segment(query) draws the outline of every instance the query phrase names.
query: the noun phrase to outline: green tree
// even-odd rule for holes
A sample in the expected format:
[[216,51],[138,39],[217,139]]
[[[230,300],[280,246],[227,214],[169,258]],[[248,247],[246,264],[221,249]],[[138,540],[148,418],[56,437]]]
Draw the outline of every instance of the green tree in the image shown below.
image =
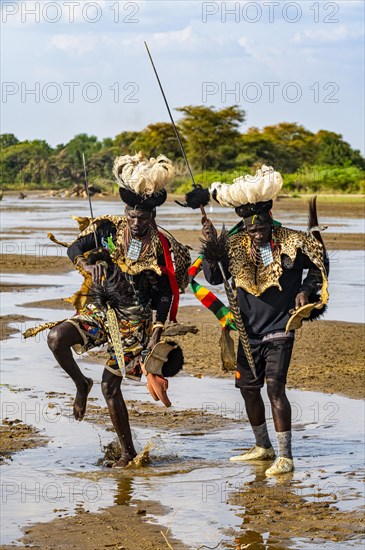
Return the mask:
[[249,128],[247,133],[243,134],[240,143],[239,153],[236,159],[236,163],[238,166],[247,165],[253,167],[258,167],[264,164],[271,165],[278,168],[280,163],[279,159],[282,152],[280,147],[270,139],[262,136],[261,131],[257,128]]
[[289,173],[295,172],[298,168],[304,164],[311,164],[315,162],[316,154],[316,146],[313,133],[307,130],[302,126],[296,123],[283,122],[276,125],[267,126],[262,129],[255,128],[251,128],[242,136],[240,153],[238,160],[242,161],[246,159],[254,164],[271,164],[278,170]]
[[183,113],[183,118],[179,121],[178,126],[184,139],[187,141],[187,153],[189,160],[194,167],[199,170],[214,169],[223,170],[234,166],[236,157],[239,151],[240,138],[239,125],[245,121],[245,112],[235,105],[217,110],[213,107],[201,106],[191,106],[179,107],[177,111]]
[[365,170],[365,161],[360,152],[360,151],[352,149],[350,145],[342,139],[342,135],[332,132],[324,130],[319,130],[314,138],[317,149],[317,155],[316,160],[317,164],[344,166],[350,166],[352,165]]
[[49,158],[52,152],[52,148],[45,141],[39,140],[28,141],[20,142],[2,149],[1,162],[1,171],[2,183],[25,182],[33,181],[40,184],[42,180],[42,172],[41,163]]
[[86,165],[88,170],[90,158],[101,149],[102,145],[98,140],[96,136],[89,136],[83,133],[77,135],[68,142],[62,149],[58,148],[57,153],[51,158],[52,168],[52,174],[55,174],[54,166],[58,170],[57,183],[71,184],[70,183],[84,184],[84,172],[82,154],[85,154]]
[[142,151],[147,156],[156,158],[160,154],[164,154],[172,161],[181,158],[181,151],[173,127],[171,123],[159,122],[147,126],[143,131],[139,132],[137,138],[129,145],[134,152]]
[[6,148],[15,145],[20,142],[19,141],[18,138],[13,134],[9,133],[11,134],[1,134],[0,137],[0,147],[2,148]]
[[114,159],[118,156],[118,152],[117,147],[114,146],[110,147],[105,147],[100,150],[92,155],[88,162],[88,172],[90,178],[94,177],[98,177],[105,178],[111,180],[113,179],[112,171],[114,162]]
[[123,131],[115,137],[113,141],[113,145],[117,147],[118,151],[118,155],[122,155],[131,154],[131,145],[138,136],[140,132],[132,131]]

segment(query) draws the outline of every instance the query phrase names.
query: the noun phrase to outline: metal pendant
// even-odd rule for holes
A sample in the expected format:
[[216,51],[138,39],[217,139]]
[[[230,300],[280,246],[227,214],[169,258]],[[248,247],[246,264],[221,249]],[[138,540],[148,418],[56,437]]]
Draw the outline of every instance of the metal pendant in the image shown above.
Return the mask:
[[263,264],[265,267],[269,265],[273,262],[273,256],[271,247],[270,243],[267,243],[266,245],[259,248],[261,257]]
[[127,259],[129,259],[133,261],[137,261],[139,258],[141,252],[142,246],[142,242],[137,239],[133,238],[131,238],[127,253]]

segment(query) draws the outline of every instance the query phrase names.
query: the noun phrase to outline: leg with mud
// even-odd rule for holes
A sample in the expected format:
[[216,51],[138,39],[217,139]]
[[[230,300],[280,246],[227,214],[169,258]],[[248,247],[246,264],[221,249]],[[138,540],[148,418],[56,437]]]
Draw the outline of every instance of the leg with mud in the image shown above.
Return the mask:
[[286,394],[284,383],[271,379],[267,379],[267,391],[271,406],[274,424],[279,446],[279,455],[288,458],[292,459],[291,442],[291,406]]
[[276,380],[267,378],[267,390],[271,405],[278,446],[278,457],[274,464],[265,472],[266,476],[275,476],[289,473],[293,471],[294,467],[291,445],[291,407],[285,392],[285,384]]
[[272,447],[269,436],[265,416],[265,406],[261,394],[260,388],[245,389],[241,389],[241,393],[244,399],[247,413],[255,438],[256,446],[265,449],[271,449]]
[[102,391],[107,404],[110,416],[121,446],[121,457],[114,466],[123,467],[127,465],[137,454],[134,447],[129,421],[128,413],[121,391],[121,386],[122,378],[112,373],[106,369],[104,369],[102,380]]
[[255,446],[241,455],[234,456],[229,459],[232,461],[264,460],[273,458],[275,454],[271,444],[266,423],[265,414],[265,406],[261,394],[260,387],[253,388],[240,388],[241,394],[244,400],[246,410],[255,438]]
[[76,344],[83,344],[82,338],[75,326],[67,322],[65,322],[51,329],[48,336],[48,345],[52,352],[56,360],[61,367],[71,378],[74,382],[77,390],[73,408],[75,419],[81,421],[84,417],[86,409],[87,397],[93,385],[92,379],[84,376],[73,357],[72,350],[72,346]]

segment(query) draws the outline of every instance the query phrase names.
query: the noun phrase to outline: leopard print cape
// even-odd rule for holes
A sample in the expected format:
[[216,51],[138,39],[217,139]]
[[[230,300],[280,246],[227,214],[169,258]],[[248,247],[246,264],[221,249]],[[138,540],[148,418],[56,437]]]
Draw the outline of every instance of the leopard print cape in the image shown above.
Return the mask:
[[[104,222],[109,221],[115,225],[116,229],[116,248],[110,255],[113,261],[125,272],[131,275],[136,275],[146,270],[153,270],[157,275],[161,275],[161,270],[157,262],[158,256],[162,254],[162,246],[156,229],[152,229],[151,234],[151,243],[143,257],[137,261],[128,259],[124,250],[123,241],[124,232],[127,222],[125,216],[106,215],[95,218],[93,222],[90,217],[72,217],[78,222],[81,232],[72,242],[66,243],[59,241],[51,234],[48,235],[51,240],[63,246],[69,246],[75,242],[78,238],[88,235]],[[170,244],[173,257],[176,277],[178,286],[183,293],[188,284],[188,272],[191,262],[189,248],[178,241],[169,233],[164,234]]]
[[249,237],[246,233],[242,232],[237,233],[229,237],[229,268],[233,278],[234,278],[236,287],[240,287],[255,296],[259,296],[269,288],[275,286],[282,290],[279,279],[283,272],[282,260],[281,255],[287,255],[293,263],[299,249],[307,256],[320,271],[322,275],[321,298],[322,305],[327,304],[328,300],[328,283],[326,271],[323,260],[323,246],[313,235],[300,231],[292,230],[284,227],[280,227],[275,231],[276,241],[276,246],[273,252],[273,262],[266,267],[261,264],[256,267],[251,258],[250,251],[251,241]]

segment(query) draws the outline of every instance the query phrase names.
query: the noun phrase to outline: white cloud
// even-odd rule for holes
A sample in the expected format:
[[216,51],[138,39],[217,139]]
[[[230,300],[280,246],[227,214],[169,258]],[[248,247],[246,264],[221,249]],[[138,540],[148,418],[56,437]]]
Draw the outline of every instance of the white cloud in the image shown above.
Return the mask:
[[73,55],[75,54],[79,56],[92,51],[95,50],[98,41],[96,35],[86,34],[79,35],[71,34],[59,34],[54,36],[53,36],[49,44],[50,48],[56,49],[67,52],[68,54]]
[[341,42],[349,38],[356,37],[357,33],[351,32],[351,34],[347,27],[343,25],[340,25],[335,27],[331,26],[325,29],[306,29],[301,32],[297,32],[293,37],[291,41],[297,44],[305,44],[309,45],[314,43],[321,44],[329,44],[334,43]]
[[[137,53],[142,46],[144,52],[143,42],[146,41],[151,48],[151,53],[155,50],[171,53],[182,52],[194,52],[194,54],[212,51],[213,46],[220,49],[224,47],[228,47],[237,43],[234,39],[226,34],[216,34],[212,37],[207,38],[203,33],[198,32],[191,26],[187,26],[181,29],[164,32],[145,33],[121,35],[114,34],[110,35],[104,34],[99,36],[99,42],[108,47],[115,49],[123,47],[132,48],[132,52]],[[139,48],[135,51],[133,47]]]
[[246,36],[243,36],[238,39],[238,43],[240,47],[244,49],[245,53],[254,58],[257,53],[257,51],[254,46],[252,39]]
[[194,32],[191,26],[188,26],[184,28],[185,29],[172,31],[155,33],[152,34],[153,39],[159,46],[164,47],[169,46],[172,44],[183,44],[187,46],[195,46],[198,44],[199,40],[198,36]]
[[261,64],[267,68],[269,67],[274,70],[276,69],[279,70],[283,63],[283,57],[282,53],[279,48],[270,46],[265,42],[260,44],[256,42],[253,39],[246,36],[241,36],[238,40],[239,46],[244,50],[245,54],[257,63]]

